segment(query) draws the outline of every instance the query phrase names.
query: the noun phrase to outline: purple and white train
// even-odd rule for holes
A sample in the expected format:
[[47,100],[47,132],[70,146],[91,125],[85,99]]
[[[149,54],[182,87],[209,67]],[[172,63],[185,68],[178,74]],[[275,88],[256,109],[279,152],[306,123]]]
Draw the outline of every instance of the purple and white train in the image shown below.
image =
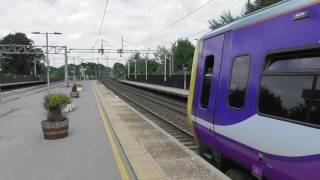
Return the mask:
[[287,0],[240,19],[216,30],[200,39],[196,49],[195,54],[190,86],[190,93],[188,103],[188,120],[192,125],[195,136],[200,145],[201,153],[216,160],[221,166],[230,162],[250,171],[257,178],[284,180],[290,179],[315,180],[320,180],[320,0]]

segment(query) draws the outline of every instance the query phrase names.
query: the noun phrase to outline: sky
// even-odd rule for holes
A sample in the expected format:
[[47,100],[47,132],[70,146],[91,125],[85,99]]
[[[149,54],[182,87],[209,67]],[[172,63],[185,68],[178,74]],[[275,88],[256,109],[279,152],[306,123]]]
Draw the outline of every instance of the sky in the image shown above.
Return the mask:
[[[218,17],[225,10],[230,10],[233,15],[240,15],[244,4],[248,0],[211,0],[210,3],[195,13],[159,34],[152,36],[180,18],[208,2],[208,0],[111,0],[109,1],[100,37],[97,42],[98,31],[101,23],[106,0],[10,0],[1,0],[0,13],[0,38],[8,34],[8,33],[21,32],[25,33],[34,41],[35,45],[45,45],[45,35],[32,35],[31,32],[60,32],[64,35],[51,35],[49,38],[49,45],[66,46],[69,48],[84,48],[101,47],[101,37],[106,41],[104,48],[119,49],[121,46],[121,37],[125,39],[124,49],[155,49],[159,45],[168,47],[179,38],[188,37],[194,44],[196,39],[209,32],[209,28],[208,20]],[[89,58],[102,58],[108,56],[109,59],[108,64],[109,66],[117,62],[126,63],[126,58],[131,54],[127,54],[120,58],[119,54],[107,54],[104,56],[97,54],[78,54],[72,53],[68,55],[72,61],[73,56],[78,63],[81,58],[86,58],[90,62]],[[50,61],[52,65],[59,66],[63,64],[63,56],[59,55],[50,55]],[[102,64],[107,65],[106,60],[100,60]]]

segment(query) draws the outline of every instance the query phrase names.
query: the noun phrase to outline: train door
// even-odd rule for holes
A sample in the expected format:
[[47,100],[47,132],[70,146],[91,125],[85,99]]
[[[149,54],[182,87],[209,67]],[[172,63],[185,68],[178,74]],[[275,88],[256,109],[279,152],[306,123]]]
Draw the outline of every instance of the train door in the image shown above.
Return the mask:
[[218,87],[219,78],[220,70],[223,48],[224,38],[224,34],[208,39],[204,40],[202,46],[202,53],[200,54],[197,78],[197,85],[195,90],[197,95],[195,103],[195,122],[197,125],[197,133],[200,138],[202,143],[214,149],[216,148],[216,142],[213,129],[215,106],[216,98]]

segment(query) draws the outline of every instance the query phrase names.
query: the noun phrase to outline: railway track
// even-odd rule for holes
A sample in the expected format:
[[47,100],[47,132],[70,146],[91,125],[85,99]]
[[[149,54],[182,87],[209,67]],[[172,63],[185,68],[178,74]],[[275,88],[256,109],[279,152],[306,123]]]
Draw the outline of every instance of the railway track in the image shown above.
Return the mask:
[[154,112],[155,112],[160,116],[165,119],[169,119],[171,123],[181,128],[190,134],[192,134],[191,130],[190,129],[185,122],[187,117],[186,110],[186,103],[178,102],[175,100],[167,97],[163,95],[161,96],[151,93],[148,91],[137,88],[133,88],[132,86],[121,83],[120,83],[116,81],[109,80],[112,85],[116,87],[134,100],[141,103]]
[[164,96],[156,95],[149,92],[120,83],[109,79],[104,79],[106,80],[101,80],[102,84],[112,91],[117,95],[128,103],[149,119],[152,121],[187,147],[197,153],[198,153],[198,147],[193,138],[191,131],[186,124],[186,105],[180,102],[175,102],[171,99],[168,99]]
[[[164,106],[167,106],[167,104],[170,104],[170,108],[169,106],[168,108],[176,109],[182,113],[182,114],[186,116],[186,99],[183,103],[181,100],[179,102],[177,99],[173,99],[168,97],[164,97],[162,92],[161,94],[163,95],[158,95],[160,93],[156,92],[152,91],[150,93],[150,90],[144,90],[140,88],[137,88],[134,86],[129,85],[121,82],[120,84],[121,84],[128,89],[132,90],[132,92],[136,92],[136,94],[142,94],[146,95],[146,98],[148,98],[152,101],[154,100],[152,99],[157,99],[159,101],[163,102]],[[154,94],[157,93],[159,93],[158,94]],[[158,103],[157,101],[156,103]]]

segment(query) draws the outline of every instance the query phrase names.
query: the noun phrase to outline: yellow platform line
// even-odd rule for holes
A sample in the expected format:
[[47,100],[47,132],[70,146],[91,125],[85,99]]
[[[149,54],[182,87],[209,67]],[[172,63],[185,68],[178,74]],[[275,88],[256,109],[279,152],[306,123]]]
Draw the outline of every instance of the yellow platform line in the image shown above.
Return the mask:
[[100,101],[98,98],[96,91],[96,81],[94,81],[93,87],[94,91],[94,95],[95,95],[98,106],[99,111],[101,119],[103,123],[106,135],[111,145],[113,155],[116,161],[117,165],[117,167],[120,173],[123,180],[128,180],[129,178],[125,167],[121,159],[121,157],[119,151],[117,147],[110,129],[109,125],[107,121],[107,118],[102,108],[102,106]]

